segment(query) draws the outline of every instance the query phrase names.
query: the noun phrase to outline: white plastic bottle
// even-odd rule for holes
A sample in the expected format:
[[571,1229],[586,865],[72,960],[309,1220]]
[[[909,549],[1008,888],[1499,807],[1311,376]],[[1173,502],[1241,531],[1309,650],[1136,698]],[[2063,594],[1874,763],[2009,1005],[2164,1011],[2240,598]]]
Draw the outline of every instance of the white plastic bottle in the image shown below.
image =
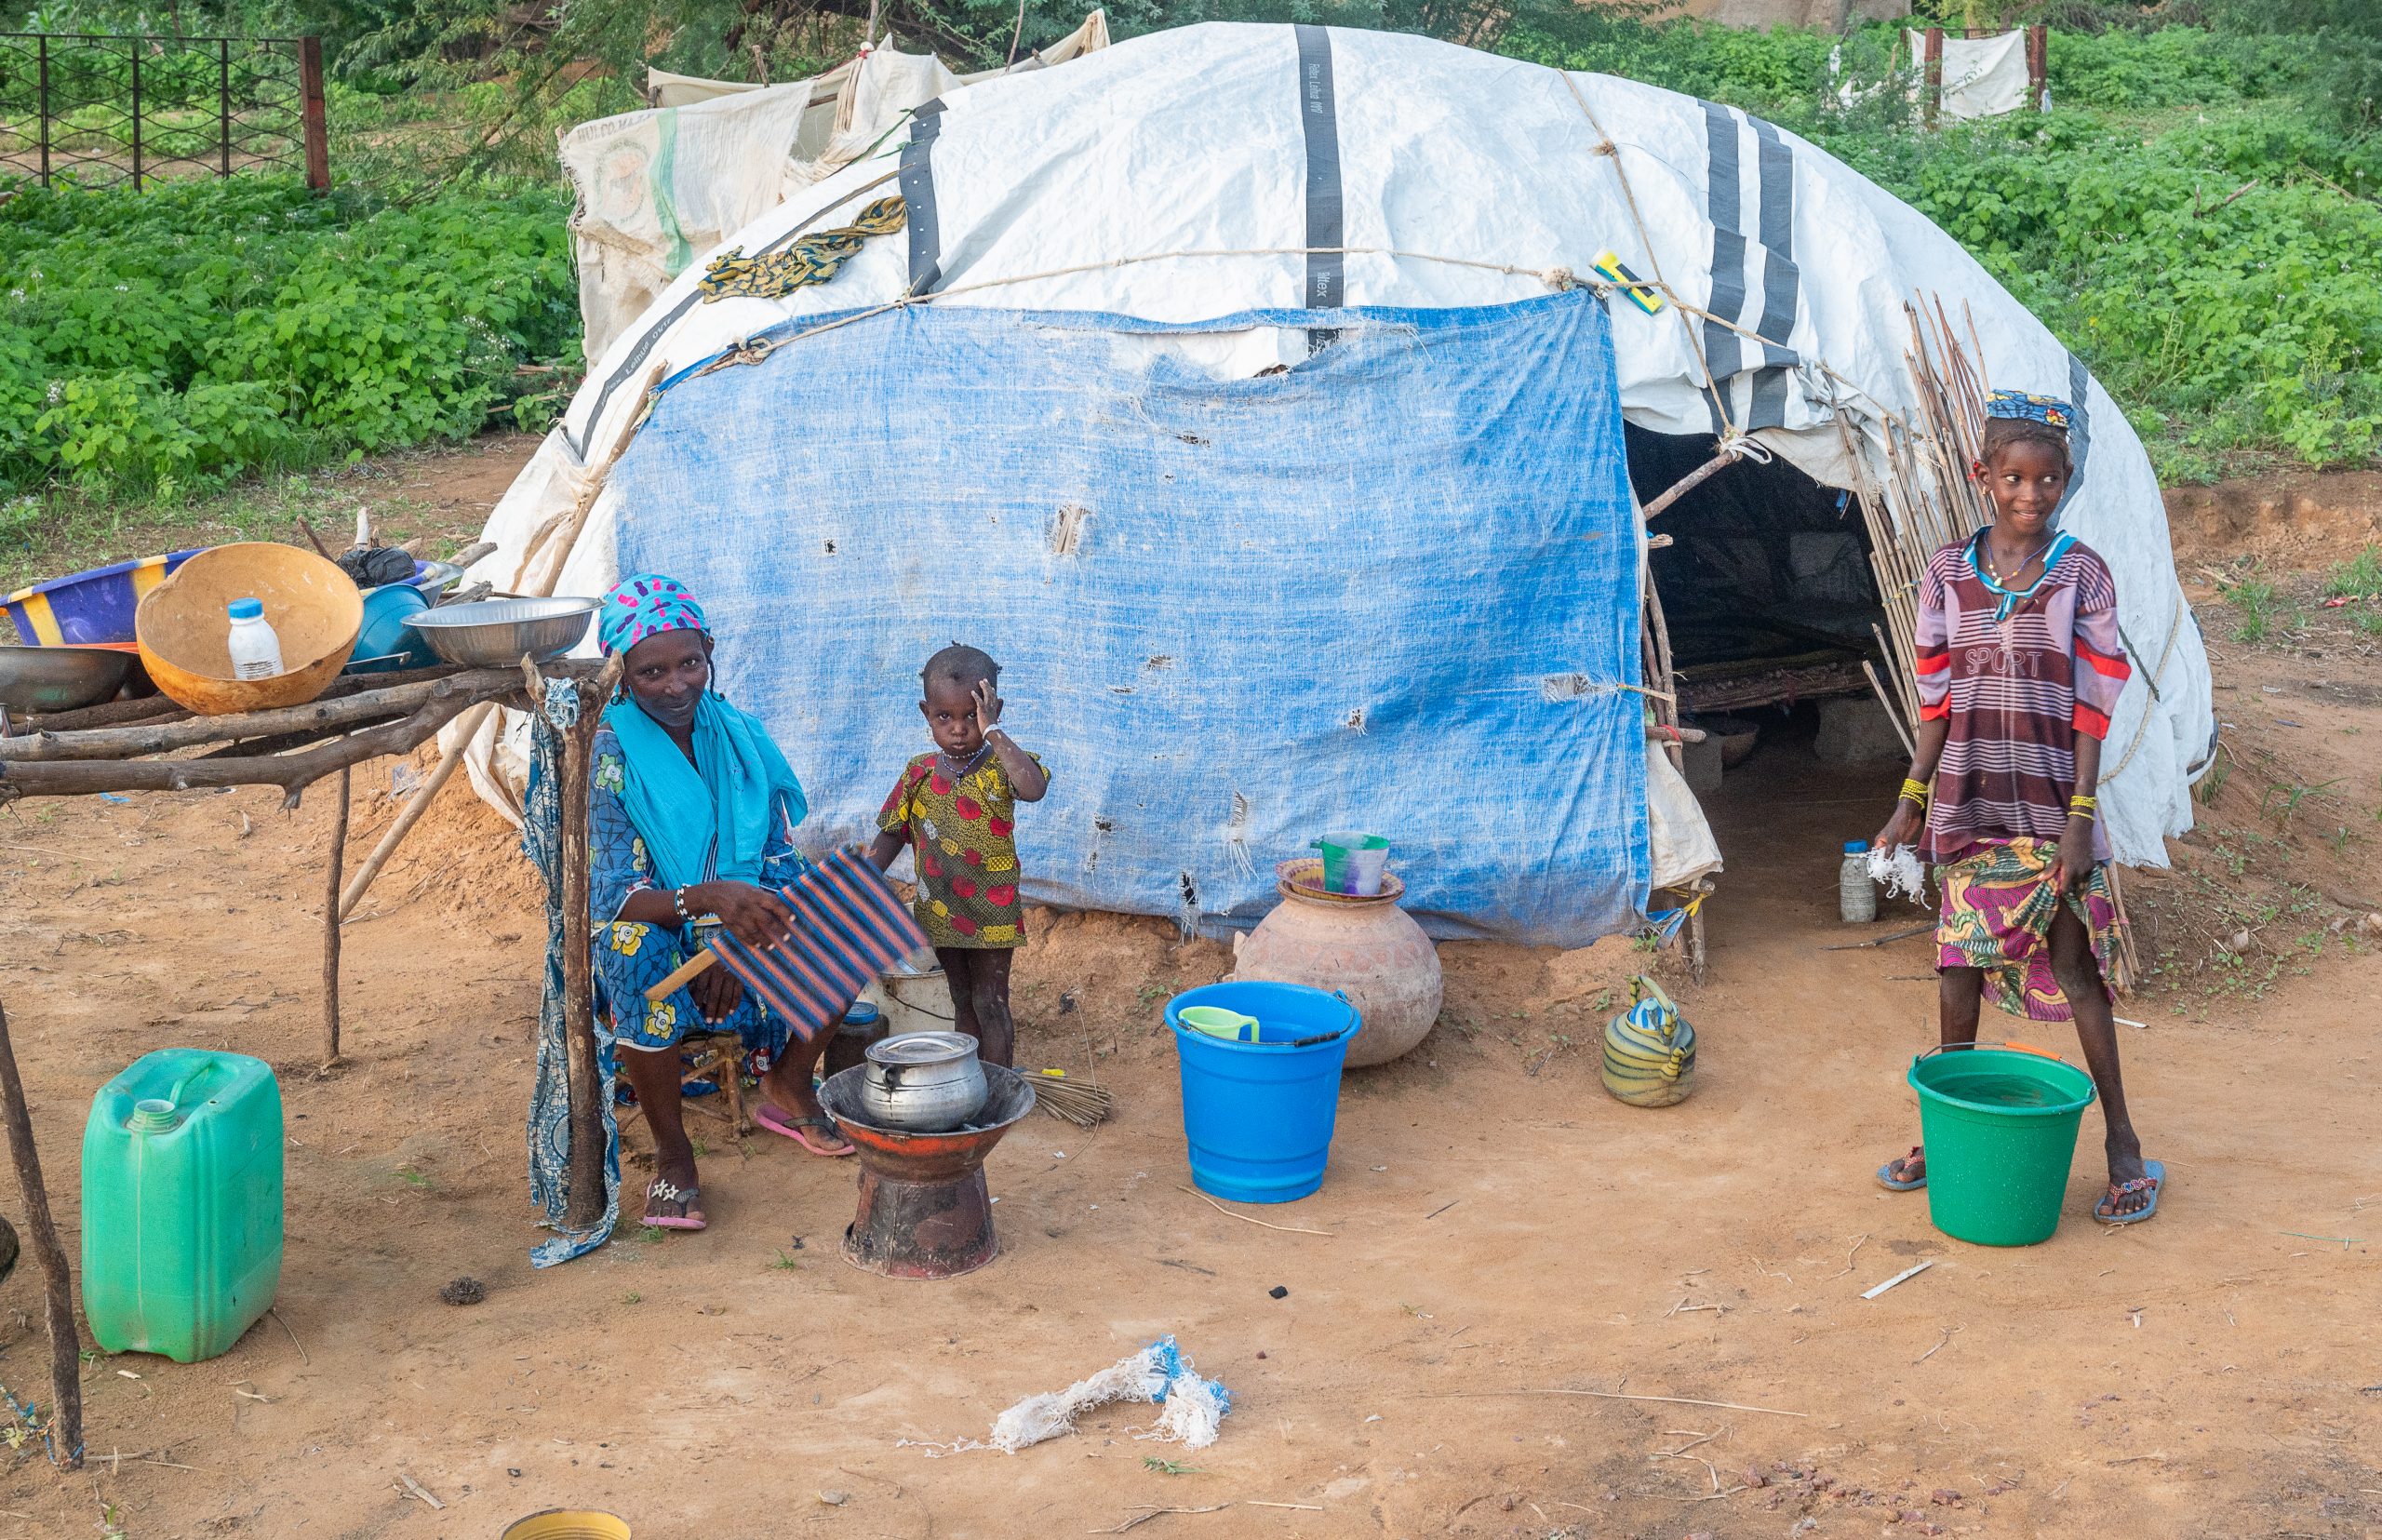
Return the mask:
[[1866,924],[1875,920],[1877,914],[1876,889],[1868,870],[1868,845],[1863,841],[1849,841],[1842,846],[1843,859],[1840,874],[1840,909],[1842,921],[1848,924]]
[[257,680],[274,677],[285,672],[277,635],[262,617],[261,602],[252,596],[232,600],[227,608],[231,623],[228,646],[235,677],[242,680]]

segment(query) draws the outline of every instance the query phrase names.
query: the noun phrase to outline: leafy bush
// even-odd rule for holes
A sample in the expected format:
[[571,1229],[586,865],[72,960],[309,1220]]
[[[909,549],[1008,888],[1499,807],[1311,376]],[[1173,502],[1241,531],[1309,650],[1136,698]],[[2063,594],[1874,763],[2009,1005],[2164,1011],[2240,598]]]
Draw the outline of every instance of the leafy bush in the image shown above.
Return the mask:
[[2382,291],[2373,280],[2375,252],[2382,249],[2382,208],[2344,191],[2374,184],[2356,146],[2281,110],[2255,110],[2145,138],[2079,112],[1976,125],[1887,141],[1827,140],[1832,150],[1904,197],[1964,245],[2090,365],[2113,395],[2129,405],[2164,475],[2204,475],[2233,451],[2275,446],[2313,465],[2362,462],[2382,448]]
[[281,179],[251,176],[171,183],[144,192],[24,189],[0,208],[0,279],[7,325],[0,329],[0,489],[68,478],[98,492],[183,494],[246,471],[466,434],[512,394],[517,366],[576,352],[577,314],[559,194],[542,189],[457,185],[408,209],[346,192],[321,199]]

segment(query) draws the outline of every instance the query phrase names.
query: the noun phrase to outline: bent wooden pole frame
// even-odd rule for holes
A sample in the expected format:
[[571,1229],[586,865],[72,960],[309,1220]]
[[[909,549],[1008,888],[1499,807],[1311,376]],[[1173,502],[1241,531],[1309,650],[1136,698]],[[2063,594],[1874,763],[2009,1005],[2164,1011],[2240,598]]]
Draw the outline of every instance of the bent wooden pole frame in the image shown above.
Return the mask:
[[28,1234],[44,1277],[46,1319],[51,1348],[52,1403],[48,1436],[53,1461],[65,1470],[80,1469],[83,1461],[82,1405],[79,1375],[81,1345],[74,1316],[69,1265],[50,1212],[22,1085],[8,1032],[5,1008],[0,1008],[0,1119],[5,1119],[13,1165],[24,1204]]
[[1724,449],[1642,508],[1642,516],[1649,521],[1663,513],[1698,487],[1740,458],[1733,449]]
[[341,941],[340,904],[344,850],[351,810],[351,769],[343,767],[338,771],[338,799],[329,839],[324,921],[324,1050],[321,1068],[327,1073],[341,1064],[341,1024],[340,972]]
[[458,752],[444,756],[422,785],[415,792],[361,866],[338,903],[338,916],[342,921],[351,914],[395,850],[427,810],[430,804],[463,762],[465,748],[495,708],[492,703],[476,706],[461,720]]

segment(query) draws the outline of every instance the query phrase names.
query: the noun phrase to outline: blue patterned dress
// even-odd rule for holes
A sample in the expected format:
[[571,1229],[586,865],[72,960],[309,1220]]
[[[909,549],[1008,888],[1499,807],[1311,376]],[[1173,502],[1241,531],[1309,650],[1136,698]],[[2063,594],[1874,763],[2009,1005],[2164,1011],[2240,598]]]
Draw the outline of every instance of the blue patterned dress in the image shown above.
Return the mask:
[[[748,1065],[757,1074],[783,1050],[788,1024],[746,991],[727,1021],[707,1026],[689,989],[683,986],[660,1001],[647,1002],[644,992],[687,962],[703,945],[685,930],[615,918],[631,893],[660,886],[649,853],[621,798],[624,774],[622,751],[613,731],[601,728],[593,742],[590,811],[590,894],[597,1030],[609,1042],[639,1050],[667,1050],[691,1030],[736,1030],[748,1051]],[[810,864],[793,844],[791,810],[782,793],[774,802],[759,885],[776,891],[794,881]]]

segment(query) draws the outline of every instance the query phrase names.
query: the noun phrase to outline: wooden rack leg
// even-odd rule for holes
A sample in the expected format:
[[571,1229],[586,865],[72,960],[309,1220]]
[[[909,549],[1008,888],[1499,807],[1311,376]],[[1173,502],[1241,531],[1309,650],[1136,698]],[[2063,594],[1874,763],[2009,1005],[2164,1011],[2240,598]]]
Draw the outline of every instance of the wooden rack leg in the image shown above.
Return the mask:
[[69,1265],[51,1216],[20,1078],[8,1034],[5,1008],[0,1008],[0,1116],[5,1118],[14,1168],[24,1204],[29,1238],[44,1275],[47,1326],[51,1346],[52,1399],[49,1440],[55,1461],[63,1470],[82,1467],[82,1408],[79,1375],[81,1345],[73,1311]]
[[589,701],[583,692],[580,724],[563,735],[560,777],[560,856],[564,936],[564,1001],[568,1082],[571,1132],[566,1223],[572,1228],[584,1230],[600,1222],[606,1202],[603,1165],[604,1140],[598,1102],[601,1089],[593,1024],[590,889],[589,804],[592,740],[600,721],[601,694]]
[[324,1049],[322,1068],[326,1073],[341,1064],[340,971],[341,940],[340,904],[344,850],[351,808],[351,770],[344,767],[339,771],[336,808],[329,844],[324,920]]

